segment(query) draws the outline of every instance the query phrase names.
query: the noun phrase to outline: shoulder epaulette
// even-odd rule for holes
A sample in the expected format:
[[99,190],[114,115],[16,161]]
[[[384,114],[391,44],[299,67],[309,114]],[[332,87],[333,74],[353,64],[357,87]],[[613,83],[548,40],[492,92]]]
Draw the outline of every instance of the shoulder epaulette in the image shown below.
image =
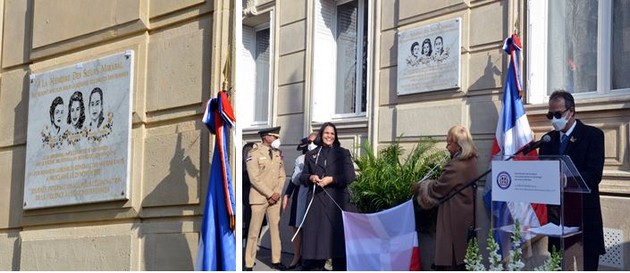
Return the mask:
[[259,145],[255,143],[254,143],[251,148],[248,152],[246,159],[246,162],[248,162],[252,160],[252,158],[251,154],[259,149]]
[[254,143],[252,146],[252,147],[249,152],[249,153],[253,152],[259,149],[259,145],[258,143]]

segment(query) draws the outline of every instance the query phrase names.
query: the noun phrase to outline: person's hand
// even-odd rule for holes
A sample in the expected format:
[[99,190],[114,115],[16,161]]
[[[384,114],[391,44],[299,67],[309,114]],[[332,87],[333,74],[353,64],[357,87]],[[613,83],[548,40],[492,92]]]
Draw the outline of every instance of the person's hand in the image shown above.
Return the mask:
[[280,194],[276,192],[275,191],[271,197],[272,201],[273,199],[275,204],[277,202],[280,200]]
[[318,184],[320,180],[319,177],[320,176],[315,175],[311,175],[309,178],[310,181],[315,184]]
[[276,192],[275,191],[273,195],[272,196],[272,200],[273,198],[276,202],[279,201],[280,198],[280,194]]
[[286,210],[286,207],[289,201],[288,195],[284,195],[282,205],[282,209],[283,211]]
[[278,193],[274,192],[272,196],[267,199],[267,200],[269,204],[269,205],[273,205],[277,203],[279,201],[280,197],[280,195]]
[[325,187],[329,185],[333,182],[333,178],[331,176],[327,176],[323,178],[317,183],[317,184],[322,187]]

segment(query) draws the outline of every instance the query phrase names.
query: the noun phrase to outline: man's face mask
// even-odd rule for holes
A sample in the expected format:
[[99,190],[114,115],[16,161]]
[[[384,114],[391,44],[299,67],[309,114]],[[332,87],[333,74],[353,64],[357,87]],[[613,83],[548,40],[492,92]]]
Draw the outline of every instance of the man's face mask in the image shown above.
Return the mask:
[[275,149],[278,149],[281,145],[281,141],[279,139],[275,139],[271,144],[271,147]]
[[550,112],[547,113],[546,117],[551,120],[551,123],[553,127],[556,131],[559,131],[565,128],[568,122],[568,115],[565,113],[570,109],[565,109],[564,111]]

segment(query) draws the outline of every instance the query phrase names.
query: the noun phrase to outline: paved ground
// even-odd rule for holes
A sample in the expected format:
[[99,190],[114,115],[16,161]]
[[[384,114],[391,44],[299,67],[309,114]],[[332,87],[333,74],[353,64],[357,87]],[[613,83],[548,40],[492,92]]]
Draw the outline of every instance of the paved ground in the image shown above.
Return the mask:
[[[271,244],[269,234],[268,226],[262,226],[259,248],[257,252],[257,258],[253,270],[256,271],[274,271],[271,267]],[[291,229],[288,225],[288,215],[283,214],[281,217],[280,230],[282,246],[282,251],[281,262],[287,267],[293,258],[292,245],[290,241],[293,234]],[[243,258],[246,245],[246,240],[243,240]],[[301,270],[301,268],[297,266],[296,271]],[[243,269],[245,266],[243,260],[242,262]]]
[[[261,229],[261,235],[259,249],[257,253],[257,259],[254,267],[254,271],[274,271],[270,268],[271,264],[271,242],[267,226]],[[289,213],[281,213],[281,217],[279,226],[282,245],[282,255],[281,262],[287,267],[293,258],[291,238],[294,234],[292,228],[288,226],[289,218]],[[243,240],[243,258],[244,256],[244,249],[246,246],[246,240]],[[292,203],[292,201],[287,208],[287,212],[288,212]],[[301,270],[301,268],[299,267],[294,270]],[[243,269],[244,267],[244,261],[242,261]],[[242,233],[246,235],[246,232]]]
[[[257,253],[257,257],[255,265],[253,269],[255,271],[275,271],[271,267],[271,250],[265,247],[261,246]],[[284,252],[283,251],[281,260],[286,267],[291,261],[293,254]],[[294,270],[301,270],[299,267]]]

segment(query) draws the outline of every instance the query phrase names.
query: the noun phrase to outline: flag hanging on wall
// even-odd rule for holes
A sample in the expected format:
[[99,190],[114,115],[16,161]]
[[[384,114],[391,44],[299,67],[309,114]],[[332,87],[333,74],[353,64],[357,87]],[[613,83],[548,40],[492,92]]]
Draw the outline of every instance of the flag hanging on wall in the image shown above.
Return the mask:
[[[501,111],[497,125],[493,146],[492,155],[501,155],[510,156],[515,154],[524,146],[533,141],[534,137],[529,125],[522,99],[523,92],[520,79],[519,62],[520,51],[522,47],[518,35],[514,34],[505,39],[503,49],[509,56],[509,65],[507,78],[504,87],[504,91]],[[546,206],[539,204],[495,202],[492,213],[495,226],[501,226],[513,224],[517,218],[521,226],[537,227],[547,222],[547,215]],[[491,187],[492,179],[486,181],[484,199],[487,209],[491,207]],[[504,238],[495,234],[495,239],[501,247],[509,238]],[[538,155],[535,150],[526,155]],[[508,251],[503,248],[504,255]],[[527,234],[523,239],[528,240]]]
[[235,117],[226,92],[222,90],[216,97],[208,101],[202,121],[216,137],[209,179],[208,191],[204,210],[195,270],[214,271],[236,270],[235,206],[234,193],[228,158],[228,144],[229,128],[234,127]]
[[382,270],[391,271],[420,271],[420,256],[417,233],[415,229],[415,217],[412,199],[398,206],[381,212],[369,214],[353,213],[344,211],[342,212],[346,245],[347,270],[352,271],[378,271]]

